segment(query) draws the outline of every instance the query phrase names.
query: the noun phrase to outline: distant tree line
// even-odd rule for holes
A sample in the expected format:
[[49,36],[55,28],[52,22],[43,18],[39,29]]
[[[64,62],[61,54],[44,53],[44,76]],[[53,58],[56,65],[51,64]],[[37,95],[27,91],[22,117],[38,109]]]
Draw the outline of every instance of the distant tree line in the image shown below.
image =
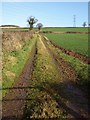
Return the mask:
[[0,27],[18,27],[20,26],[14,25],[1,25]]

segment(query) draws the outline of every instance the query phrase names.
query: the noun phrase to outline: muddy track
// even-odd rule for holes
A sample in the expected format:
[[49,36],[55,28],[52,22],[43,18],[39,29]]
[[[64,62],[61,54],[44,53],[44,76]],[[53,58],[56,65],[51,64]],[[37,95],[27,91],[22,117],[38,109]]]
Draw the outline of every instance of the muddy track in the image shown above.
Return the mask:
[[[86,99],[82,91],[78,88],[74,82],[74,81],[78,79],[76,75],[76,73],[70,65],[69,63],[65,62],[62,58],[58,58],[58,57],[53,50],[48,47],[48,44],[50,44],[50,42],[46,41],[45,40],[44,38],[43,41],[49,52],[53,57],[54,60],[58,70],[59,70],[60,74],[62,77],[62,83],[63,87],[61,90],[60,85],[56,85],[56,88],[55,85],[52,85],[51,89],[57,92],[65,101],[64,105],[63,102],[59,99],[56,100],[60,106],[60,107],[62,106],[68,113],[67,117],[70,118],[70,117],[76,120],[80,119],[84,120],[82,119],[86,119],[86,120],[90,117],[88,111],[89,113],[88,103],[88,99]],[[54,97],[51,91],[50,90],[46,90],[49,92],[47,93],[51,93],[53,97]]]
[[[55,42],[50,41],[53,46],[60,49],[60,50],[66,54],[74,57],[79,59],[80,60],[84,63],[86,64],[90,64],[90,58],[88,58],[88,57],[75,52],[70,50],[68,50],[59,46],[54,43]],[[46,38],[45,37],[45,39],[46,39]]]
[[24,107],[25,107],[26,97],[27,90],[29,87],[28,80],[30,79],[30,75],[32,72],[33,65],[35,53],[36,53],[36,46],[34,46],[32,50],[32,57],[30,52],[30,57],[27,61],[25,65],[23,70],[22,71],[21,76],[20,74],[18,81],[17,79],[15,84],[14,82],[14,85],[10,88],[5,88],[8,89],[8,92],[4,98],[3,97],[2,104],[2,120],[18,120],[22,119]]

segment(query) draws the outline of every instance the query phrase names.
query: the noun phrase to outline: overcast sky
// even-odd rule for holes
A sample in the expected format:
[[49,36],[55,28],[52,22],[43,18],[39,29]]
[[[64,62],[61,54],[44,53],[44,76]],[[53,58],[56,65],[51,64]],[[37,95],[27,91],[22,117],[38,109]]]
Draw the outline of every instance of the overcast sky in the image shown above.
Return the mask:
[[39,2],[2,2],[2,6],[1,4],[2,9],[2,13],[1,17],[2,19],[2,23],[0,23],[1,24],[11,24],[18,25],[22,27],[26,27],[27,25],[27,20],[29,16],[35,16],[38,20],[38,22],[42,22],[45,27],[48,26],[54,26],[58,27],[62,26],[73,27],[73,18],[75,14],[76,18],[76,26],[82,26],[83,22],[86,21],[84,22],[88,23],[88,2],[41,2],[43,3]]

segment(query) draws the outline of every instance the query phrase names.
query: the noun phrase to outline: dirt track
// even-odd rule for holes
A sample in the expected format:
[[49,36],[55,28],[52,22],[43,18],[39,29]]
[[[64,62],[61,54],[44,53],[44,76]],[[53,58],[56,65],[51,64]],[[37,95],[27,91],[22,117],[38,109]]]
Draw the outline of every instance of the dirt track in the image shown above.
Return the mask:
[[5,88],[9,90],[7,94],[3,99],[2,104],[2,116],[3,116],[2,120],[15,120],[19,119],[19,120],[21,119],[23,115],[23,111],[25,107],[26,97],[27,90],[30,86],[28,85],[28,81],[30,78],[30,76],[32,69],[33,66],[32,66],[34,58],[35,52],[36,52],[36,48],[33,48],[32,53],[32,57],[31,57],[28,59],[26,64],[19,78],[14,85],[10,88]]
[[[41,39],[40,40],[43,46],[41,47],[45,47],[47,49],[53,60],[55,65],[56,65],[57,69],[60,74],[61,79],[62,77],[62,82],[59,83],[61,84],[53,84],[53,83],[48,87],[51,89],[45,88],[45,90],[49,96],[50,95],[56,101],[59,106],[60,110],[62,108],[63,111],[67,111],[67,120],[75,119],[76,120],[85,119],[87,120],[88,118],[88,102],[86,98],[84,96],[81,90],[77,88],[73,81],[77,79],[77,77],[74,70],[73,70],[67,62],[63,61],[63,59],[58,58],[54,52],[48,46],[46,42]],[[29,78],[30,80],[30,75],[32,71],[32,66],[36,49],[34,49],[32,53],[32,59],[28,59],[28,60],[22,73],[19,79],[14,85],[11,89],[10,87],[8,94],[3,98],[2,107],[3,116],[2,120],[19,120],[21,119],[25,120],[25,118],[23,119],[24,111],[26,104],[27,99],[26,97],[27,93],[27,89],[31,87],[30,86],[28,83]],[[54,97],[53,93],[57,93],[57,94],[62,97],[59,98],[55,98],[55,95]],[[56,117],[55,120],[58,120]]]

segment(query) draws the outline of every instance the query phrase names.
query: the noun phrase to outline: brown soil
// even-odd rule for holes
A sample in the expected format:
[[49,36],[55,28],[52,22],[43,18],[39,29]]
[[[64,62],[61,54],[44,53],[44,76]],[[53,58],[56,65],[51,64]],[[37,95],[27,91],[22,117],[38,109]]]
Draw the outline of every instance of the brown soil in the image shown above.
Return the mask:
[[90,34],[90,32],[76,32],[72,31],[62,32],[58,32],[48,31],[44,31],[40,33],[44,33],[49,34],[47,33],[52,34]]
[[26,97],[27,90],[29,87],[28,80],[30,79],[30,75],[32,71],[34,57],[36,49],[34,48],[32,51],[32,57],[30,57],[27,61],[25,66],[21,74],[22,75],[20,75],[18,80],[16,80],[15,84],[10,88],[5,88],[9,91],[8,92],[4,98],[3,97],[2,104],[2,120],[19,120],[21,119],[23,115],[23,111],[25,107]]
[[71,32],[67,31],[69,32],[51,32],[54,34],[90,34],[90,32],[73,32],[69,31]]
[[90,32],[66,32],[64,33],[73,34],[90,34]]

